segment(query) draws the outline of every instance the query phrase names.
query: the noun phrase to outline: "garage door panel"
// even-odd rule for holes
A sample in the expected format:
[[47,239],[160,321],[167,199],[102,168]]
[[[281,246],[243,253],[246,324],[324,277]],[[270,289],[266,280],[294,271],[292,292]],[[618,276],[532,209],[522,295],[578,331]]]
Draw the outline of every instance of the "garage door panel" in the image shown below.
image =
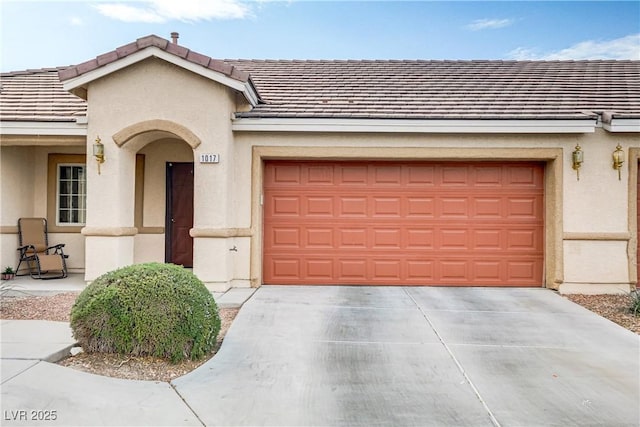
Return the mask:
[[423,228],[409,228],[405,230],[406,236],[406,249],[417,249],[421,250],[432,249],[434,248],[434,233],[433,229]]
[[442,229],[439,234],[439,249],[444,250],[465,250],[469,249],[469,231],[464,228],[450,228],[448,229]]
[[505,234],[502,229],[494,228],[481,228],[472,230],[472,237],[471,248],[475,250],[488,251],[500,251],[504,249],[505,245],[503,235]]
[[288,257],[283,259],[277,258],[273,258],[269,264],[265,265],[265,274],[268,274],[276,280],[285,282],[289,280],[299,278],[301,272],[300,267],[300,263],[298,259],[293,259]]
[[435,166],[431,165],[424,165],[416,166],[408,165],[405,166],[407,179],[406,183],[407,187],[419,186],[421,188],[426,186],[431,187],[435,186],[436,181],[436,177]]
[[300,206],[300,197],[286,196],[279,196],[273,198],[270,205],[272,216],[299,216],[301,211]]
[[296,249],[302,247],[302,242],[300,238],[300,229],[296,227],[276,226],[271,229],[269,233],[265,237],[265,244],[275,248],[291,248]]
[[367,279],[367,259],[362,258],[360,259],[341,259],[337,260],[338,270],[338,279],[350,283],[366,283]]
[[333,165],[314,165],[306,168],[307,174],[307,184],[315,185],[328,186],[334,186],[334,169]]
[[392,248],[395,249],[401,248],[402,244],[401,239],[402,234],[400,229],[396,228],[378,228],[372,230],[372,240],[373,244],[371,248],[375,250],[376,249],[384,249],[384,250]]
[[340,185],[344,185],[351,186],[353,185],[361,187],[368,185],[368,167],[363,165],[363,166],[346,165],[344,166],[339,166],[338,180],[336,184],[340,186]]
[[333,279],[334,275],[333,271],[334,265],[333,259],[329,258],[319,259],[315,259],[311,258],[306,260],[305,263],[306,276],[312,280],[318,282],[323,282],[330,283]]
[[475,173],[474,178],[474,185],[487,188],[494,187],[498,188],[503,186],[503,168],[498,165],[488,165],[484,166],[476,166],[474,169]]
[[503,281],[504,262],[499,260],[482,260],[473,262],[473,276],[472,278],[475,282],[476,280],[490,283],[495,283]]
[[543,177],[542,169],[525,168],[518,165],[510,165],[506,167],[507,173],[506,183],[504,184],[512,188],[531,188],[536,189],[542,187]]
[[396,187],[402,184],[402,167],[399,165],[378,165],[373,167],[373,184],[376,185],[387,186],[391,185]]
[[466,286],[541,286],[544,254],[544,214],[543,168],[541,164],[527,163],[499,164],[465,163],[301,162],[275,161],[266,163],[264,190],[264,252],[263,275],[265,283],[282,284],[396,284]]
[[440,199],[439,210],[439,217],[444,219],[453,218],[461,219],[470,217],[469,206],[469,202],[467,197],[443,197]]
[[472,197],[472,206],[471,217],[475,219],[499,219],[503,217],[503,206],[505,203],[504,199],[499,197]]
[[338,239],[338,249],[365,249],[368,247],[367,240],[367,228],[350,228],[339,228],[338,231],[339,238]]
[[339,197],[339,204],[340,207],[339,212],[339,217],[355,217],[366,218],[368,213],[367,204],[367,197]]
[[534,227],[530,228],[521,228],[509,230],[506,232],[507,236],[507,250],[514,251],[527,251],[533,253],[538,253],[542,254],[543,247],[542,230]]
[[440,262],[440,279],[442,283],[448,283],[452,282],[459,283],[465,283],[469,281],[468,274],[468,266],[469,262],[465,260],[457,260],[445,259]]
[[304,243],[304,247],[317,249],[319,248],[324,249],[331,249],[335,247],[333,239],[335,234],[333,228],[329,227],[320,228],[318,227],[310,227],[306,229],[306,239]]
[[430,197],[420,197],[408,196],[406,199],[406,216],[412,218],[420,218],[424,219],[431,218],[435,218],[435,199]]
[[434,273],[434,260],[425,259],[406,260],[406,268],[407,274],[406,278],[407,282],[424,284],[433,283],[435,278]]
[[388,282],[386,281],[396,282],[402,280],[403,277],[401,273],[403,262],[399,259],[374,259],[371,260],[372,274],[369,280]]
[[541,198],[534,196],[529,197],[521,197],[508,199],[506,204],[507,208],[507,218],[516,218],[535,219],[539,217],[543,208]]
[[440,167],[441,175],[440,185],[444,187],[452,186],[459,187],[468,185],[468,170],[466,167],[462,167],[454,165],[449,166],[444,166]]
[[538,279],[538,270],[540,270],[540,263],[535,261],[519,260],[521,261],[507,261],[507,273],[510,278],[514,280],[520,280],[526,283],[535,283]]
[[372,204],[373,208],[372,217],[391,217],[400,218],[402,209],[402,199],[398,197],[381,197],[374,196],[372,199]]
[[334,198],[329,196],[306,196],[304,205],[306,208],[305,212],[307,216],[317,216],[330,218],[334,216],[335,209],[334,208]]
[[297,185],[301,184],[301,166],[297,165],[287,164],[289,165],[279,165],[272,170],[272,174],[267,174],[267,179],[273,182],[282,185],[287,185],[285,184],[293,185]]

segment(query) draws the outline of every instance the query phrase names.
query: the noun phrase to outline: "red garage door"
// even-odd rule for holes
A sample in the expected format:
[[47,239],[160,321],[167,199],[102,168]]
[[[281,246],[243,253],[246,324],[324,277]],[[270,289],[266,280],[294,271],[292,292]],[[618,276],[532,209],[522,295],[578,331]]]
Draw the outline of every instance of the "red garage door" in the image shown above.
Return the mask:
[[478,163],[308,162],[273,161],[266,164],[264,182],[264,264],[263,279],[265,284],[349,284],[488,286],[542,286],[543,258],[544,202],[543,165],[536,163]]

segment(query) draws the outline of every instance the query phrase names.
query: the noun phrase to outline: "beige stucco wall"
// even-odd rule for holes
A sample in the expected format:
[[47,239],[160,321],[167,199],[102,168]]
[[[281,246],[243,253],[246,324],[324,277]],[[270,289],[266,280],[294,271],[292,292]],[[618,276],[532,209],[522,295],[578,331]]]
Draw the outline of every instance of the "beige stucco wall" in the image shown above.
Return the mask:
[[[260,167],[253,165],[253,175],[247,172],[251,169],[252,152],[259,146],[261,154],[253,157],[254,161],[269,158],[368,158],[375,159],[456,160],[473,159],[485,161],[504,157],[504,150],[515,149],[512,159],[540,158],[535,153],[547,149],[562,149],[561,167],[555,167],[552,175],[547,174],[547,180],[554,179],[554,184],[547,184],[547,228],[554,223],[554,233],[547,233],[546,252],[546,286],[558,289],[562,292],[611,292],[628,291],[635,281],[629,253],[634,252],[629,239],[636,225],[629,221],[629,161],[624,166],[620,180],[611,166],[611,155],[617,143],[621,144],[628,155],[629,148],[638,146],[637,136],[630,134],[612,134],[598,128],[594,134],[491,135],[345,134],[266,133],[247,132],[235,134],[236,159],[236,178],[232,192],[238,195],[235,206],[238,212],[233,227],[254,227],[253,254],[245,257],[243,262],[249,262],[253,284],[259,284],[261,280],[261,211],[258,194],[252,196],[245,189],[251,186],[256,193],[262,190]],[[578,182],[571,166],[571,153],[578,142],[582,147],[585,159]],[[553,191],[561,195],[551,203],[549,191]],[[249,215],[254,212],[253,222]]]
[[[631,239],[638,224],[628,216],[630,205],[636,201],[629,199],[629,186],[638,181],[630,179],[630,171],[638,169],[631,167],[633,160],[630,161],[629,149],[640,145],[636,134],[615,134],[599,129],[594,135],[586,135],[580,142],[584,155],[584,162],[580,172],[580,181],[573,169],[568,169],[564,181],[564,242],[565,280],[559,291],[569,293],[606,293],[628,292],[637,280],[632,265],[636,259],[630,255],[637,250],[635,239]],[[622,168],[620,179],[617,171],[612,168],[612,155],[617,143],[621,144],[626,154],[627,161]],[[570,165],[570,156],[565,161]],[[571,150],[567,150],[568,157]]]
[[[24,145],[1,145],[0,150],[0,216],[0,267],[17,266],[19,240],[17,232],[17,222],[20,217],[40,217],[47,218],[47,212],[48,204],[55,203],[55,196],[50,198],[47,191],[48,185],[48,162],[49,154],[84,154],[84,147],[47,145],[46,146],[28,145],[30,141],[25,141]],[[67,265],[70,272],[81,272],[84,268],[84,238],[79,232],[49,232],[49,244],[65,243],[65,253],[69,255]],[[55,219],[48,217],[50,229]],[[36,140],[31,144],[37,144]]]
[[[106,162],[102,166],[102,172],[99,176],[95,167],[91,167],[88,178],[88,209],[94,213],[84,233],[94,249],[104,254],[114,247],[112,240],[128,240],[134,223],[135,153],[145,153],[145,194],[144,227],[164,227],[164,176],[161,183],[155,179],[164,174],[164,163],[167,159],[193,161],[202,153],[217,153],[223,161],[218,164],[195,165],[194,228],[205,235],[227,226],[230,210],[228,185],[234,179],[231,168],[233,155],[231,121],[232,112],[237,110],[235,93],[226,87],[162,61],[149,59],[91,83],[88,88],[89,106],[88,144],[99,135],[105,145]],[[217,237],[195,237],[194,247],[198,248],[198,256],[194,256],[194,269],[203,281],[226,287],[232,278],[226,256],[228,249],[219,243]],[[118,250],[126,251],[115,257],[93,259],[88,253],[86,279],[91,280],[100,272],[138,260],[156,259],[161,255],[157,247],[161,239],[157,236],[133,236],[131,245],[122,243]],[[170,128],[140,134],[118,146],[111,137],[123,131],[152,120],[163,120],[188,129],[202,144],[185,150],[184,146],[168,144],[165,140],[172,137]],[[111,206],[119,206],[119,211],[114,213]]]

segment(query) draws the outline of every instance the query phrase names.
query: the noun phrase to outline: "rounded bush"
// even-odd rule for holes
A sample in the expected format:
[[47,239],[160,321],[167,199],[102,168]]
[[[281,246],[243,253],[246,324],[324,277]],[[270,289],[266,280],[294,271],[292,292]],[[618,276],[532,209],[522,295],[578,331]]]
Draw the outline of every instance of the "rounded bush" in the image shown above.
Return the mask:
[[85,351],[161,357],[176,362],[186,359],[196,360],[211,352],[220,329],[220,319],[214,298],[201,281],[187,269],[171,264],[147,263],[129,266],[104,274],[92,282],[78,297],[71,311],[71,325],[74,337]]

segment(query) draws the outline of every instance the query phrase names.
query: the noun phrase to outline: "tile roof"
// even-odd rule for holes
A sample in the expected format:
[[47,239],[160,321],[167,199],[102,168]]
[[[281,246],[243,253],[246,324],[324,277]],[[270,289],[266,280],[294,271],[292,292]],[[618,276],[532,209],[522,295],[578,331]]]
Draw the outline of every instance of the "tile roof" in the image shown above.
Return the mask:
[[77,66],[6,73],[0,74],[0,120],[5,121],[71,121],[86,114],[86,102],[64,90],[61,82],[98,68],[151,46],[155,47],[243,82],[251,81],[260,96],[260,103],[250,111],[236,113],[239,118],[312,118],[445,119],[569,119],[590,117],[604,113],[605,117],[640,118],[640,61],[474,61],[368,60],[364,61],[218,60],[194,52],[156,36],[147,36]]
[[264,103],[248,112],[238,113],[238,117],[407,118],[424,119],[494,119],[582,118],[595,112],[612,111],[615,117],[640,117],[640,61],[349,61],[283,61],[225,60],[249,73]]
[[86,115],[87,104],[84,100],[64,90],[57,73],[64,68],[45,68],[47,69],[30,70],[0,74],[0,120],[5,121],[69,122],[75,121],[77,117]]
[[137,39],[136,41],[123,46],[119,47],[112,51],[77,65],[60,71],[60,81],[64,81],[81,75],[131,55],[149,47],[155,47],[184,59],[188,61],[212,70],[239,81],[246,82],[249,78],[248,74],[239,70],[227,63],[196,52],[157,36],[152,35]]

